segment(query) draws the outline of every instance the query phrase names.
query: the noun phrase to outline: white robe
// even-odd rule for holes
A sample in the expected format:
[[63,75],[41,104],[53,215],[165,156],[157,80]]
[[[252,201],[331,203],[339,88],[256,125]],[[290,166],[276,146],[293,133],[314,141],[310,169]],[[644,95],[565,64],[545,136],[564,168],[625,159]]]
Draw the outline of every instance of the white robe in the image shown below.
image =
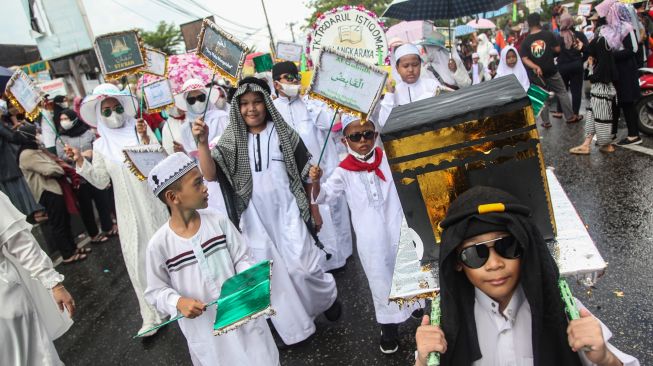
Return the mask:
[[[97,150],[97,144],[104,136],[94,142],[92,165],[85,159],[81,168],[77,168],[77,173],[98,189],[104,189],[111,183],[114,190],[117,223],[120,231],[119,235],[123,256],[129,276],[138,299],[141,317],[144,325],[152,325],[161,322],[161,318],[157,311],[150,304],[145,301],[144,294],[146,286],[145,260],[147,243],[155,232],[168,220],[169,214],[164,204],[149,189],[146,181],[140,181],[129,169],[126,164],[109,159]],[[151,142],[155,139],[151,137]]]
[[397,304],[388,300],[389,296],[403,217],[403,213],[401,205],[385,154],[380,168],[387,180],[382,180],[373,172],[354,172],[338,167],[321,188],[319,196],[314,200],[319,203],[326,202],[344,194],[351,210],[353,226],[355,230],[358,253],[372,293],[377,322],[383,324],[402,323],[410,316],[413,309],[407,306],[400,309]]
[[[335,281],[332,275],[324,272],[319,263],[319,257],[324,255],[315,245],[306,225],[302,219],[294,196],[289,188],[289,180],[283,156],[279,146],[279,139],[272,122],[268,122],[266,129],[260,133],[258,139],[252,133],[248,133],[248,150],[253,182],[253,193],[247,208],[241,218],[241,227],[243,235],[256,261],[273,259],[272,304],[278,304],[275,309],[276,315],[271,320],[285,344],[293,344],[303,341],[315,332],[314,317],[327,310],[337,299],[337,291]],[[256,171],[260,152],[260,171]]]
[[63,281],[64,277],[54,270],[51,260],[41,249],[31,233],[31,226],[25,220],[25,216],[13,206],[6,195],[0,192],[0,209],[2,213],[0,220],[0,298],[2,302],[0,309],[0,365],[43,366],[63,365],[52,342],[56,335],[52,333],[51,325],[58,328],[59,324],[47,324],[55,322],[63,322],[63,318],[56,319],[60,314],[58,308],[52,316],[45,318],[44,307],[56,307],[50,293],[46,292],[49,298],[38,299],[30,288],[34,284],[27,283],[25,278],[21,277],[19,270],[9,259],[6,254],[14,256],[18,265],[29,272],[30,276],[37,280],[43,292]]
[[[322,148],[327,140],[327,132],[330,127],[334,111],[329,111],[324,103],[307,99],[280,97],[274,100],[275,106],[286,122],[290,126],[299,134],[312,156],[311,163],[317,165]],[[320,256],[320,263],[323,269],[327,271],[343,267],[347,259],[352,255],[353,249],[349,213],[345,198],[343,196],[329,204],[318,205],[323,221],[323,225],[317,236],[324,245],[326,251],[332,255],[331,259],[327,261],[325,255]],[[324,156],[321,165],[324,171],[323,181],[332,173],[340,161],[336,147],[335,142],[329,138],[324,152]]]
[[407,104],[432,97],[434,96],[437,90],[441,85],[437,80],[421,76],[414,84],[409,84],[402,81],[396,85],[394,93],[386,93],[384,98],[381,103],[381,109],[379,115],[379,127],[383,128],[391,112],[394,107]]
[[[205,120],[204,119],[209,131],[208,135],[209,147],[213,148],[224,131],[229,122],[228,113],[222,110],[212,109],[206,112]],[[197,145],[192,134],[192,122],[187,113],[186,122],[181,124],[180,131],[181,138],[178,142],[182,144],[187,154],[195,160],[199,160],[198,156]],[[208,188],[209,198],[209,207],[226,214],[226,208],[220,187],[218,182],[205,181],[204,182]]]
[[[166,222],[155,234],[150,241],[147,250],[147,289],[145,293],[146,299],[160,311],[175,317],[178,313],[176,305],[180,297],[188,297],[207,303],[219,299],[222,285],[226,280],[250,267],[253,263],[248,249],[237,230],[226,216],[216,211],[206,210],[200,213],[201,225],[197,233],[190,239],[179,237]],[[204,313],[193,319],[183,318],[179,320],[179,325],[187,340],[193,365],[213,366],[250,365],[254,366],[265,365],[275,366],[279,364],[278,350],[265,319],[261,317],[254,319],[234,330],[220,336],[212,336],[213,326],[216,316],[216,305],[207,307]],[[195,255],[202,249],[205,257]]]

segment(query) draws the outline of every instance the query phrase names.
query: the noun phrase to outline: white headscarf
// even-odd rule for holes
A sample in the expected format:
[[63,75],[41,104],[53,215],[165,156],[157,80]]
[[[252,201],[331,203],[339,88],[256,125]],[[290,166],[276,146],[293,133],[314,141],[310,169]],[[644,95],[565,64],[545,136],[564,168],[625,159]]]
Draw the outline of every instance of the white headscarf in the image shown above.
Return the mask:
[[[456,85],[456,81],[453,74],[449,69],[448,66],[450,55],[447,49],[439,46],[429,45],[422,45],[426,52],[427,61],[440,76],[445,83],[451,85]],[[462,65],[462,61],[458,55],[457,50],[453,47],[453,57],[457,65]]]
[[125,121],[123,126],[119,128],[110,128],[105,124],[104,119],[101,113],[101,102],[97,102],[95,108],[98,132],[101,137],[94,142],[94,150],[101,153],[104,158],[112,161],[120,165],[124,163],[124,159],[123,148],[131,146],[135,146],[140,144],[136,130],[136,121],[134,116],[129,115],[126,108],[124,113]]
[[490,50],[494,48],[485,33],[481,33],[478,37],[478,42],[476,54],[477,52],[479,56],[479,61],[485,66],[487,66],[489,62]]
[[[497,73],[496,77],[500,77],[512,74],[516,76],[525,91],[529,90],[530,84],[527,72],[517,51],[513,46],[507,46],[502,50],[500,58],[500,62],[497,69]],[[507,54],[510,50],[514,51],[517,59],[517,62],[515,66],[511,68],[506,62]]]

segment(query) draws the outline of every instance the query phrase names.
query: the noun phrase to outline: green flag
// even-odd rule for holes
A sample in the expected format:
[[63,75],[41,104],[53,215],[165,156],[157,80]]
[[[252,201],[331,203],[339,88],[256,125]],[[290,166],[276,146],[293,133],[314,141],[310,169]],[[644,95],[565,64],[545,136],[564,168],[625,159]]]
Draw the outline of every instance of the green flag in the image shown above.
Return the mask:
[[222,286],[220,297],[217,301],[217,311],[213,334],[216,335],[221,335],[242,325],[252,319],[266,314],[271,315],[275,312],[271,309],[270,297],[271,293],[270,285],[271,269],[272,264],[271,261],[263,261],[236,275],[228,279]]
[[537,118],[545,103],[550,97],[549,92],[536,85],[532,84],[527,92],[527,94],[532,104],[535,117]]

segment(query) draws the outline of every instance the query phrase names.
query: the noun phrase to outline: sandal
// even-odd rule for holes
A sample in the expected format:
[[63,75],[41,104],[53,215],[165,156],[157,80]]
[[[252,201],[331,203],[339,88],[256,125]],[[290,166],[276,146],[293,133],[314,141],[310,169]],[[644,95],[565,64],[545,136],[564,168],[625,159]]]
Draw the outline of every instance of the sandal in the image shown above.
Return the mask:
[[544,122],[546,123],[542,123],[541,126],[544,128],[551,128],[552,126],[553,125],[549,122]]
[[582,115],[576,115],[570,119],[565,122],[569,124],[577,123],[583,120],[584,118],[584,116]]
[[92,249],[88,247],[84,247],[76,249],[75,253],[78,254],[84,254],[91,253],[92,251]]
[[557,112],[552,112],[551,115],[553,117],[559,119],[563,117],[563,113]]
[[118,229],[117,225],[114,225],[111,230],[106,233],[107,238],[108,237],[112,237],[118,235],[119,232]]
[[571,148],[569,151],[571,154],[578,155],[589,155],[590,153],[590,148],[586,146],[582,145]]
[[103,243],[109,240],[109,238],[103,233],[99,233],[99,234],[92,238],[91,241],[93,243]]
[[78,254],[75,254],[69,258],[62,261],[63,264],[66,265],[81,261],[85,260],[87,257],[87,255],[86,254],[82,254],[76,253]]
[[606,153],[612,153],[616,151],[616,150],[612,144],[606,144],[608,145],[601,146],[599,149],[601,152]]

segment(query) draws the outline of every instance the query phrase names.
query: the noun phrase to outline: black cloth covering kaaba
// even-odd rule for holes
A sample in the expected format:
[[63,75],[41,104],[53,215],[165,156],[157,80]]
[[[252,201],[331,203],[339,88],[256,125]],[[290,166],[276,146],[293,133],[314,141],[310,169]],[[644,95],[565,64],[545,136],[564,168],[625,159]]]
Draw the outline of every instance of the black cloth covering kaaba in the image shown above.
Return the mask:
[[[450,205],[445,220],[440,224],[444,230],[440,249],[439,262],[442,320],[441,325],[446,337],[448,348],[446,353],[442,355],[442,365],[466,366],[483,357],[480,351],[474,314],[475,295],[473,286],[469,281],[463,271],[457,271],[457,248],[465,239],[470,237],[470,229],[479,235],[478,227],[500,228],[514,236],[523,248],[520,267],[521,273],[520,282],[532,312],[532,341],[535,366],[557,365],[555,366],[581,365],[579,356],[571,350],[568,344],[566,331],[568,324],[558,286],[559,272],[557,266],[546,245],[542,236],[530,218],[530,209],[506,192],[494,188],[478,186],[470,189],[462,194]],[[492,205],[495,209],[485,213],[479,214],[480,205]]]

